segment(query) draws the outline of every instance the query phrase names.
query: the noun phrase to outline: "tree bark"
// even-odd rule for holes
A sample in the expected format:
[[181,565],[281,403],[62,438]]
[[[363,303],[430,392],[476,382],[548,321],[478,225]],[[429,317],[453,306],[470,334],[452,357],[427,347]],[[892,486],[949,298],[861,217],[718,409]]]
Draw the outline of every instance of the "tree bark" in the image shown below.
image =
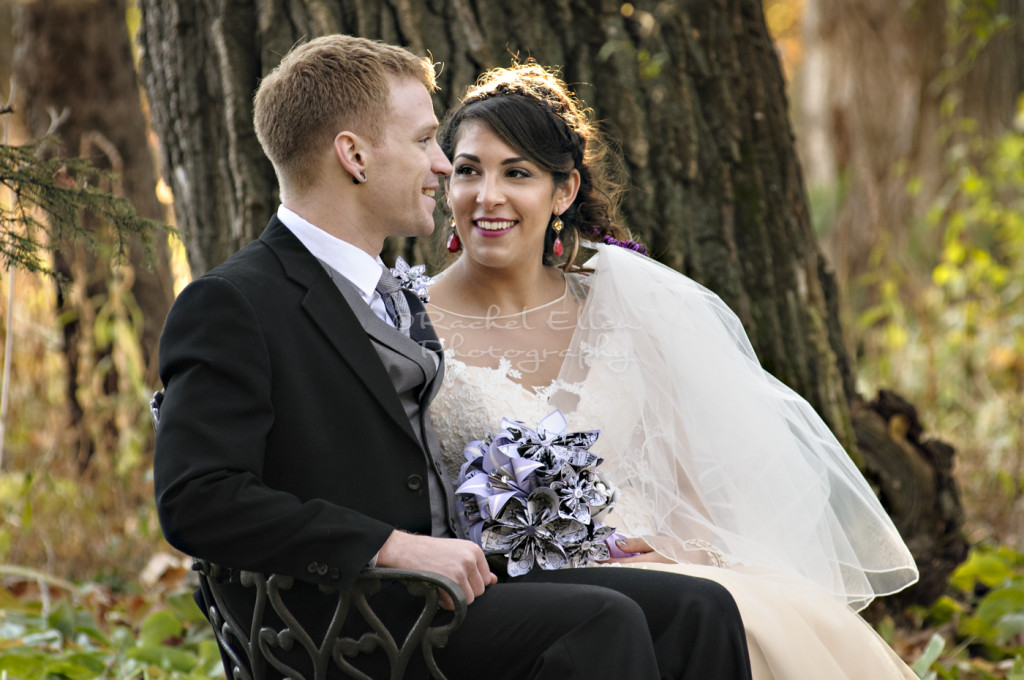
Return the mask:
[[[17,49],[14,57],[20,109],[31,135],[40,136],[50,127],[52,113],[67,110],[67,116],[57,132],[62,145],[61,154],[88,157],[97,167],[117,172],[117,185],[107,188],[128,198],[142,217],[165,219],[164,209],[156,197],[156,168],[147,142],[148,132],[137,83],[123,0],[112,2],[66,2],[59,0],[37,0],[16,4]],[[84,415],[91,410],[84,387],[91,379],[83,362],[83,323],[92,320],[97,302],[109,296],[109,264],[79,245],[60,246],[55,255],[55,268],[75,283],[70,300],[60,293],[59,313],[66,321],[63,329],[68,368],[67,393],[74,425],[79,428],[79,463],[86,466],[94,449],[95,432],[91,432]],[[139,243],[131,244],[128,263],[120,272],[142,316],[138,331],[148,384],[156,384],[156,354],[163,321],[174,297],[166,239],[156,239],[152,260],[147,262]],[[108,394],[116,390],[117,373],[113,370],[106,376],[104,388]],[[104,225],[87,222],[91,228],[102,230]]]
[[[276,207],[276,179],[257,142],[252,125],[251,99],[260,76],[272,67],[296,40],[318,34],[295,26],[285,17],[275,17],[275,3],[262,3],[268,16],[262,17],[258,28],[256,3],[249,1],[222,3],[208,0],[140,3],[142,22],[140,28],[141,70],[151,108],[151,121],[159,137],[165,178],[173,193],[177,225],[183,237],[194,277],[204,273],[258,235]],[[274,39],[283,30],[291,38]]]
[[[143,71],[180,227],[185,231],[192,271],[200,274],[258,235],[277,204],[271,166],[261,155],[251,127],[251,98],[259,80],[296,41],[331,32],[350,33],[403,45],[444,64],[434,105],[441,116],[481,70],[510,63],[511,54],[561,68],[621,148],[632,187],[624,207],[629,227],[647,243],[652,255],[714,289],[740,316],[765,367],[809,400],[861,463],[849,404],[856,398],[851,362],[842,339],[835,281],[813,235],[787,108],[784,78],[757,0],[641,0],[625,6],[617,0],[519,0],[511,4],[472,0],[235,1],[141,0]],[[412,261],[424,261],[435,244],[400,242],[389,247]]]

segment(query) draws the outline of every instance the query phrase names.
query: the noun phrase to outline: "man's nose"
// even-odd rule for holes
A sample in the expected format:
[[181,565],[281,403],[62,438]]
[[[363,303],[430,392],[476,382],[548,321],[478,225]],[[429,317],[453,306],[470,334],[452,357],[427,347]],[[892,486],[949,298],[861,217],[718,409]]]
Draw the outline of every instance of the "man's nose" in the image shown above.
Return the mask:
[[433,172],[437,175],[444,177],[450,176],[454,170],[452,165],[436,141],[433,144],[433,154],[431,166]]

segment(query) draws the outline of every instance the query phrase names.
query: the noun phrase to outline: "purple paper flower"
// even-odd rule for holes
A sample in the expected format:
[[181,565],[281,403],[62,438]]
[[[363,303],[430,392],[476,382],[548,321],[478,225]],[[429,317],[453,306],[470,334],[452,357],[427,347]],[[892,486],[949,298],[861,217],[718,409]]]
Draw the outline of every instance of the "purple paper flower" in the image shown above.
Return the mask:
[[519,456],[514,449],[506,449],[493,442],[474,441],[463,450],[468,462],[461,469],[460,484],[455,491],[459,495],[471,495],[475,497],[479,519],[484,520],[497,517],[506,503],[513,497],[527,497],[536,485],[535,472],[541,464]]
[[586,450],[599,438],[599,431],[590,431],[566,433],[567,422],[561,412],[556,410],[544,418],[535,431],[519,421],[504,420],[502,424],[503,431],[496,439],[502,443],[514,443],[520,456],[534,460],[543,464],[543,469],[538,471],[541,476],[549,479],[559,474],[566,463],[579,467],[599,464],[602,459]]
[[391,268],[391,272],[402,288],[410,290],[416,294],[423,303],[429,302],[428,286],[435,284],[435,279],[425,274],[426,268],[424,264],[410,266],[401,256],[397,256],[394,268]]

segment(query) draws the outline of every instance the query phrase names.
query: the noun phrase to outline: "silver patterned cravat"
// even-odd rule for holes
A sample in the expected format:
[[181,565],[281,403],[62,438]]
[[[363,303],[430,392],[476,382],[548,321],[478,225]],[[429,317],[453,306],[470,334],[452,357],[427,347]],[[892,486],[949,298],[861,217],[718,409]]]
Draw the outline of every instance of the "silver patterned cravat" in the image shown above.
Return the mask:
[[399,283],[386,267],[382,267],[382,272],[375,290],[381,295],[387,312],[396,328],[408,336],[412,321],[410,308]]

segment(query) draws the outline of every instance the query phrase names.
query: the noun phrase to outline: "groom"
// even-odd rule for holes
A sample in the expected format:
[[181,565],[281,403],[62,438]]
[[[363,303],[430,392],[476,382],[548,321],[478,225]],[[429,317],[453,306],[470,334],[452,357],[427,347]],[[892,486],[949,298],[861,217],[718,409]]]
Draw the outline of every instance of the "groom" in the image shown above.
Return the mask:
[[[439,446],[427,410],[444,371],[437,339],[416,296],[403,293],[378,259],[386,236],[428,236],[433,228],[434,193],[452,168],[435,141],[437,125],[429,93],[434,87],[433,66],[400,48],[335,34],[298,46],[263,80],[255,97],[255,131],[278,176],[282,205],[259,239],[183,290],[167,318],[160,349],[160,375],[165,386],[154,463],[156,503],[166,539],[182,551],[230,567],[295,576],[306,624],[320,625],[326,613],[316,585],[348,586],[367,565],[428,570],[450,576],[463,590],[470,605],[465,622],[435,657],[447,677],[530,678],[684,678],[695,680],[750,678],[744,634],[732,596],[716,584],[671,574],[611,568],[537,573],[525,581],[496,582],[478,545],[456,537],[450,489],[438,464]],[[382,593],[389,615],[398,617],[413,606],[397,593]],[[383,656],[363,658],[368,673],[379,673]],[[421,662],[407,677],[426,676]],[[252,613],[237,599],[243,621]]]

